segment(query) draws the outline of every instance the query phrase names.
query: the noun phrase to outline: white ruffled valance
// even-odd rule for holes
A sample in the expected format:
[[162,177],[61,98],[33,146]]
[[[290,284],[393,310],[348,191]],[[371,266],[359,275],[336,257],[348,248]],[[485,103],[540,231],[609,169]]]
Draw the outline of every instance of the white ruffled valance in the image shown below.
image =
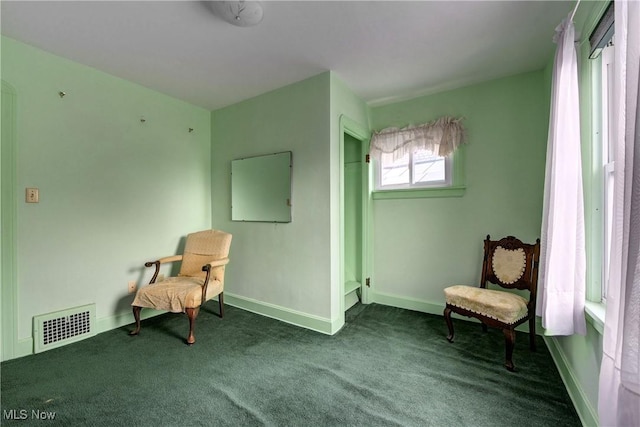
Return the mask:
[[401,128],[388,128],[373,133],[370,143],[370,155],[379,159],[382,153],[393,154],[393,159],[396,160],[417,149],[422,149],[443,157],[447,156],[452,153],[461,145],[466,142],[466,132],[461,123],[462,118],[442,117],[429,123]]

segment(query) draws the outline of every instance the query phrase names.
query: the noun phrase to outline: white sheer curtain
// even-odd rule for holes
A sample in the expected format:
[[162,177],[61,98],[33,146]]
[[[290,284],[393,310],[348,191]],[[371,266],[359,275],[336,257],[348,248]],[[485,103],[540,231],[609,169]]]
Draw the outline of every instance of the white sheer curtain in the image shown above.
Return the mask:
[[616,76],[614,89],[615,121],[614,133],[615,155],[613,233],[609,284],[606,302],[606,315],[603,340],[603,355],[600,376],[598,411],[601,426],[640,426],[640,226],[640,110],[638,106],[640,91],[638,83],[640,75],[640,1],[615,1],[615,54],[614,71]]
[[577,56],[574,44],[574,24],[568,17],[556,29],[554,40],[557,44],[553,71],[551,112],[547,148],[546,169],[541,238],[541,257],[537,312],[542,318],[542,324],[548,335],[586,334],[584,312],[586,258],[584,234],[584,213],[581,164]]
[[420,149],[445,157],[454,152],[466,139],[466,132],[461,122],[462,118],[457,119],[445,116],[431,122],[419,125],[402,128],[387,128],[373,133],[370,143],[370,155],[378,159],[383,154],[393,154],[393,159],[397,160],[414,151]]

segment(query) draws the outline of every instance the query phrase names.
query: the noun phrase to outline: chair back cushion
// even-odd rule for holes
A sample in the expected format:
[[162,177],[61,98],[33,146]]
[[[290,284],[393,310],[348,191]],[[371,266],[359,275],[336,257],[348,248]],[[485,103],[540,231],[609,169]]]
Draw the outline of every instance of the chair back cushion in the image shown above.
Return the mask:
[[492,259],[492,267],[496,277],[501,282],[507,284],[512,284],[519,280],[523,276],[526,265],[526,256],[524,251],[522,248],[518,248],[510,250],[498,245],[494,251]]
[[485,244],[485,250],[481,283],[481,287],[485,287],[487,282],[495,284],[505,288],[527,290],[531,293],[531,297],[535,299],[536,292],[539,260],[539,239],[533,244],[527,244],[512,236],[508,236],[498,241],[492,241],[488,235]]
[[[218,230],[207,230],[189,234],[187,237],[179,276],[196,277],[204,278],[207,274],[202,271],[202,267],[206,264],[215,260],[227,258],[229,254],[229,251],[232,238],[231,234]],[[218,277],[224,274],[224,266],[212,269],[212,279],[223,281],[223,277]]]

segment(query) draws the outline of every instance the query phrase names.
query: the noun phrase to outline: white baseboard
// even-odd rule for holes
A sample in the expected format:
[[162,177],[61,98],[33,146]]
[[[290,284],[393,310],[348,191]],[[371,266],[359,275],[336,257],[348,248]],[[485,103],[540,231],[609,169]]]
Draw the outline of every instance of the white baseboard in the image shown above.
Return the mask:
[[416,311],[432,314],[443,315],[444,305],[416,299],[397,296],[385,293],[375,292],[371,291],[369,294],[372,302],[384,305]]
[[[101,333],[127,325],[135,323],[135,320],[131,311],[118,314],[97,319],[96,322],[96,327],[97,333]],[[157,316],[167,312],[148,308],[144,308],[141,312],[141,318],[142,320]]]
[[545,336],[544,339],[569,395],[581,421],[583,426],[588,427],[597,427],[599,424],[597,412],[590,403],[583,389],[577,380],[575,374],[564,353],[555,338]]
[[359,299],[357,294],[355,291],[345,295],[344,300],[344,305],[345,311],[347,310],[359,302]]
[[331,335],[335,334],[344,324],[344,319],[339,319],[333,320],[312,315],[287,308],[264,302],[253,299],[224,292],[224,303],[251,312],[279,320],[283,322],[313,330],[324,334]]

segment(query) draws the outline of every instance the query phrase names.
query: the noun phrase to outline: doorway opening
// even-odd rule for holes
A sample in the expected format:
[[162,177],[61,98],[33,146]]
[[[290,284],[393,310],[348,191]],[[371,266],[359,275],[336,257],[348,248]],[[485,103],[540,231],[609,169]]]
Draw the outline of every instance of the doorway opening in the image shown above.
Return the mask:
[[366,304],[370,302],[368,292],[370,282],[369,274],[370,268],[369,232],[371,192],[370,185],[371,180],[368,159],[368,133],[354,122],[343,116],[341,120],[341,219],[341,267],[342,285],[341,306],[344,313],[359,302]]
[[361,300],[362,296],[363,273],[362,220],[363,205],[362,196],[362,169],[361,142],[345,132],[344,137],[344,165],[344,198],[343,202],[344,210],[344,252],[343,256],[344,268],[344,285],[345,311]]

